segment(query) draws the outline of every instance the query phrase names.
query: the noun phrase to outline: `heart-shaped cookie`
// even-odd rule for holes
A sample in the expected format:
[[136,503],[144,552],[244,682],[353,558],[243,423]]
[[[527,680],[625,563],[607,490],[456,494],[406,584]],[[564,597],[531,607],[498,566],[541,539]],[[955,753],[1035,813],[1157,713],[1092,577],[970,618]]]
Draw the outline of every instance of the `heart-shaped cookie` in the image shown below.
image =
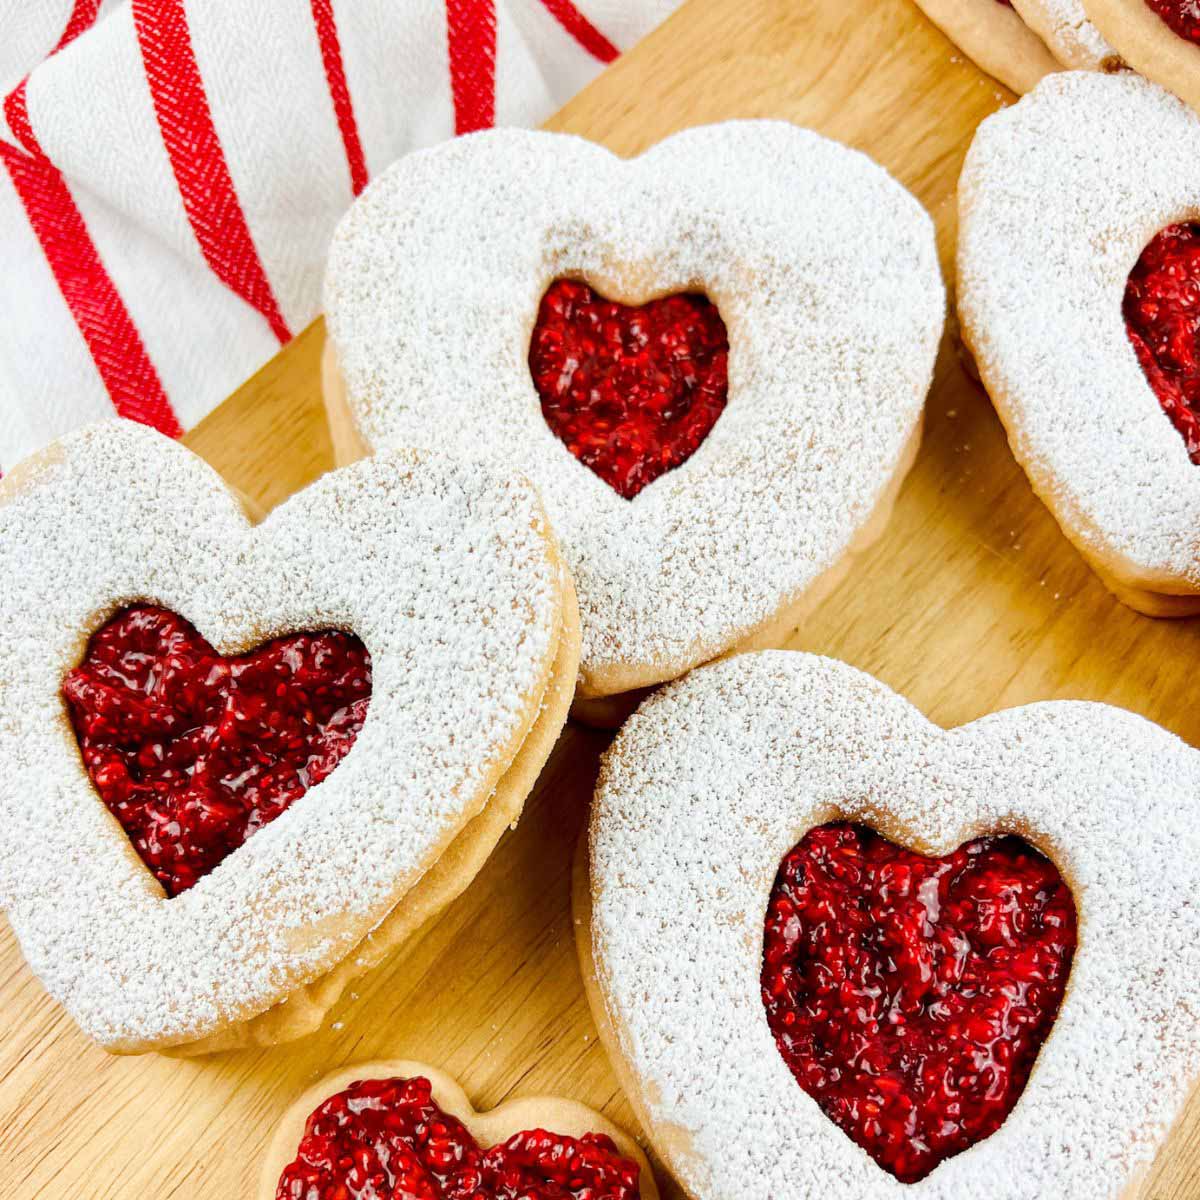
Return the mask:
[[[735,647],[780,642],[834,581],[850,550],[877,536],[914,452],[945,309],[932,223],[914,199],[867,157],[804,130],[778,122],[734,122],[679,133],[631,162],[574,137],[510,130],[475,135],[409,156],[384,173],[344,217],[333,240],[327,277],[327,401],[343,450],[426,445],[519,468],[537,484],[579,590],[584,635],[577,711],[601,719],[609,699],[668,679]],[[565,307],[561,298],[582,283],[593,297]],[[675,309],[620,316],[621,310],[659,303]]]
[[554,1096],[514,1099],[486,1112],[475,1111],[462,1087],[443,1071],[415,1061],[383,1061],[342,1068],[308,1089],[284,1114],[265,1157],[257,1200],[366,1200],[371,1197],[424,1200],[458,1197],[518,1196],[532,1200],[658,1200],[659,1192],[645,1155],[629,1135],[586,1105]]
[[[1070,73],[1050,77],[1016,105],[982,122],[966,160],[959,186],[958,304],[964,336],[1022,467],[1060,525],[1118,598],[1151,615],[1184,615],[1200,611],[1200,468],[1192,461],[1177,399],[1189,390],[1188,357],[1197,355],[1196,326],[1173,292],[1189,260],[1158,237],[1200,213],[1200,117],[1155,85],[1138,77]],[[1183,280],[1184,293],[1200,282]]]
[[[113,1052],[180,1046],[190,1052],[289,1039],[311,1030],[350,979],[402,942],[464,888],[520,808],[566,717],[576,669],[578,631],[571,588],[535,492],[526,481],[428,455],[396,453],[329,474],[253,526],[211,468],[182,447],[137,425],[113,421],[73,434],[28,461],[0,482],[0,619],[7,641],[0,667],[0,897],[30,965],[88,1035]],[[170,899],[138,851],[169,872],[216,824],[223,842]],[[371,660],[369,708],[348,713],[339,702],[364,690],[357,639]],[[227,659],[270,642],[242,671]],[[221,671],[238,675],[235,687],[216,686]],[[321,692],[340,680],[345,697]],[[351,675],[336,674],[344,651]],[[353,731],[350,749],[332,743]],[[302,704],[293,689],[312,685]]]
[[[1118,1200],[1144,1172],[1200,1072],[1200,915],[1192,899],[1200,886],[1200,838],[1194,821],[1200,754],[1142,718],[1100,704],[1046,703],[1000,713],[945,732],[870,677],[832,659],[769,651],[705,667],[646,701],[617,737],[602,768],[590,830],[591,854],[575,877],[578,940],[592,1007],[612,1057],[655,1146],[691,1195],[730,1200],[813,1194],[836,1200],[1029,1200]],[[1078,912],[1079,939],[1070,958],[1069,900]],[[945,1146],[920,1144],[930,1128],[948,1138]],[[1006,1091],[1017,1095],[1007,1115],[998,1106]],[[893,1156],[888,1141],[921,1161]],[[1033,1065],[1022,1091],[1017,1067]],[[795,1005],[773,1002],[793,987]],[[973,1039],[978,1056],[957,1055]]]

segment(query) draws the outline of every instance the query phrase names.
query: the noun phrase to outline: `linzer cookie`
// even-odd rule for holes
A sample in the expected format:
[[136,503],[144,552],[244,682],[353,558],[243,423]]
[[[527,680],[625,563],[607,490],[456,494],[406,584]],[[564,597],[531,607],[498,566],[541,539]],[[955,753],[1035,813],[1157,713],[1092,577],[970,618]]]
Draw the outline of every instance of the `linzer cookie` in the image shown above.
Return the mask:
[[755,1200],[800,1195],[873,1200],[1124,1200],[1166,1138],[1200,1072],[1200,915],[1189,901],[1200,886],[1200,834],[1192,817],[1200,781],[1200,754],[1145,719],[1104,705],[1061,701],[1012,709],[945,732],[873,679],[839,662],[798,653],[764,652],[705,667],[647,699],[618,735],[601,768],[586,854],[576,870],[576,937],[590,1000],[605,1042],[651,1140],[689,1194],[712,1200]]
[[114,421],[69,436],[18,467],[0,483],[0,623],[6,631],[0,670],[1,899],[30,966],[89,1036],[113,1052],[171,1048],[188,1053],[289,1040],[314,1029],[348,982],[399,946],[465,887],[520,808],[566,717],[577,669],[578,625],[573,592],[536,494],[527,481],[432,456],[399,451],[327,475],[254,526],[213,471],[186,449],[140,426]]
[[784,122],[736,122],[686,131],[629,162],[579,138],[505,130],[472,136],[403,159],[373,184],[342,221],[333,241],[327,279],[327,398],[341,447],[430,446],[519,469],[536,483],[581,596],[583,647],[576,711],[590,720],[613,719],[634,693],[735,649],[781,642],[845,567],[849,553],[878,535],[914,454],[945,307],[931,222],[918,203],[869,158]]
[[649,1165],[635,1141],[596,1111],[558,1096],[515,1099],[487,1112],[476,1112],[462,1088],[442,1070],[407,1060],[345,1067],[312,1087],[291,1106],[278,1127],[265,1159],[257,1200],[409,1200],[619,1200],[658,1200],[659,1194]]
[[1018,460],[1064,530],[1119,599],[1150,615],[1173,616],[1200,612],[1200,233],[1192,222],[1200,195],[1200,118],[1181,102],[1141,77],[1071,73],[1049,78],[1016,106],[983,121],[966,159],[959,187],[958,305],[964,335]]

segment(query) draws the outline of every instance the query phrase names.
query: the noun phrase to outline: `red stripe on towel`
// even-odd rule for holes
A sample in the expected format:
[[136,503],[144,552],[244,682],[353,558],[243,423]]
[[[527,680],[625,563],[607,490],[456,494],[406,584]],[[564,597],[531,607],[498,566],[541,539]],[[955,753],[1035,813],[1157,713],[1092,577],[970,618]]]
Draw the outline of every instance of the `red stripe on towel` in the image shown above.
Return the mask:
[[65,302],[85,342],[118,415],[150,425],[173,438],[183,432],[139,334],[106,269],[61,173],[44,157],[34,157],[0,143],[0,155]]
[[497,29],[494,0],[446,0],[446,10],[449,56],[456,134],[462,134],[492,127],[495,122],[495,76]]
[[132,12],[156,116],[188,219],[206,261],[218,278],[262,315],[282,344],[292,337],[271,287],[238,198],[214,121],[192,43],[183,0],[132,0]]
[[619,51],[575,6],[572,0],[541,0],[542,4],[566,31],[589,53],[600,62],[611,63],[619,56]]
[[347,161],[353,195],[359,195],[368,181],[367,167],[345,72],[340,41],[331,0],[311,0],[311,9],[318,38],[328,87]]

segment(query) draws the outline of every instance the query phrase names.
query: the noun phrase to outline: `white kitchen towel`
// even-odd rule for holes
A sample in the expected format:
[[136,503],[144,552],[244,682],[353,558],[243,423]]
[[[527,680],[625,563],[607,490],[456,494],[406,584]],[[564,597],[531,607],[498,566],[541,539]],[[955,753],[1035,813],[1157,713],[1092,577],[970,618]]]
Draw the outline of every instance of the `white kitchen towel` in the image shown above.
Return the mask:
[[406,151],[492,124],[529,125],[544,119],[618,54],[666,16],[680,0],[0,0],[0,469],[74,426],[114,413],[145,421],[173,435],[193,426],[317,314],[325,249],[336,220],[372,176]]

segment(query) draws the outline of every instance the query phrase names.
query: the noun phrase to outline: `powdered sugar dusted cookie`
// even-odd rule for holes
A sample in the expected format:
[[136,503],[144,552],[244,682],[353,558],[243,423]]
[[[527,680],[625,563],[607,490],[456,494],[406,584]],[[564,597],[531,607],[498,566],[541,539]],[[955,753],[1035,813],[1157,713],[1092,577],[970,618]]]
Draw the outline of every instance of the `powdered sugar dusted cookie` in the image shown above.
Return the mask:
[[265,1159],[258,1192],[259,1200],[340,1200],[351,1183],[354,1196],[442,1198],[497,1195],[568,1200],[658,1200],[659,1193],[644,1154],[631,1137],[593,1109],[565,1098],[544,1096],[510,1100],[487,1112],[476,1112],[460,1085],[440,1069],[412,1061],[383,1061],[342,1068],[308,1089],[288,1110],[278,1128]]
[[1027,92],[1047,74],[1061,69],[1061,65],[1054,57],[1041,39],[1006,0],[915,0],[919,8],[970,58],[982,69],[1019,95]]
[[1195,109],[1200,109],[1200,12],[1193,0],[1083,0],[1089,17],[1130,66],[1172,91]]
[[1041,39],[1062,66],[1072,69],[1112,72],[1120,70],[1124,65],[1120,55],[1088,18],[1083,0],[1012,0],[1013,7],[1025,22]]
[[620,732],[602,767],[591,824],[591,864],[577,878],[577,929],[593,1010],[653,1143],[691,1195],[720,1200],[816,1195],[835,1200],[1117,1200],[1141,1176],[1179,1113],[1200,1068],[1200,915],[1190,900],[1200,886],[1200,834],[1194,820],[1200,756],[1162,728],[1105,705],[1065,702],[1030,705],[944,732],[873,679],[841,663],[798,653],[766,652],[705,667],[648,699]]
[[402,942],[464,888],[521,806],[565,719],[576,671],[578,630],[571,588],[534,489],[526,481],[428,455],[396,452],[329,474],[252,527],[217,475],[192,453],[143,427],[114,421],[71,435],[19,467],[0,484],[0,618],[7,640],[0,666],[0,897],[30,965],[88,1035],[113,1052],[182,1046],[190,1052],[292,1038],[313,1029],[348,980]]
[[346,405],[367,447],[431,446],[520,468],[540,489],[579,592],[584,633],[578,699],[590,717],[605,699],[661,682],[740,645],[779,644],[844,564],[848,551],[877,533],[914,453],[945,306],[931,222],[916,201],[876,165],[859,153],[782,122],[737,122],[686,131],[628,163],[575,137],[504,130],[465,138],[404,158],[372,185],[344,218],[333,240],[326,289],[334,426],[344,427]]
[[1200,194],[1200,118],[1172,96],[1139,77],[1073,73],[1049,78],[1019,104],[983,122],[967,157],[959,187],[960,216],[958,305],[964,334],[1020,463],[1066,533],[1120,598],[1141,611],[1168,616],[1200,611],[1200,409],[1200,348],[1200,238],[1191,220]]

